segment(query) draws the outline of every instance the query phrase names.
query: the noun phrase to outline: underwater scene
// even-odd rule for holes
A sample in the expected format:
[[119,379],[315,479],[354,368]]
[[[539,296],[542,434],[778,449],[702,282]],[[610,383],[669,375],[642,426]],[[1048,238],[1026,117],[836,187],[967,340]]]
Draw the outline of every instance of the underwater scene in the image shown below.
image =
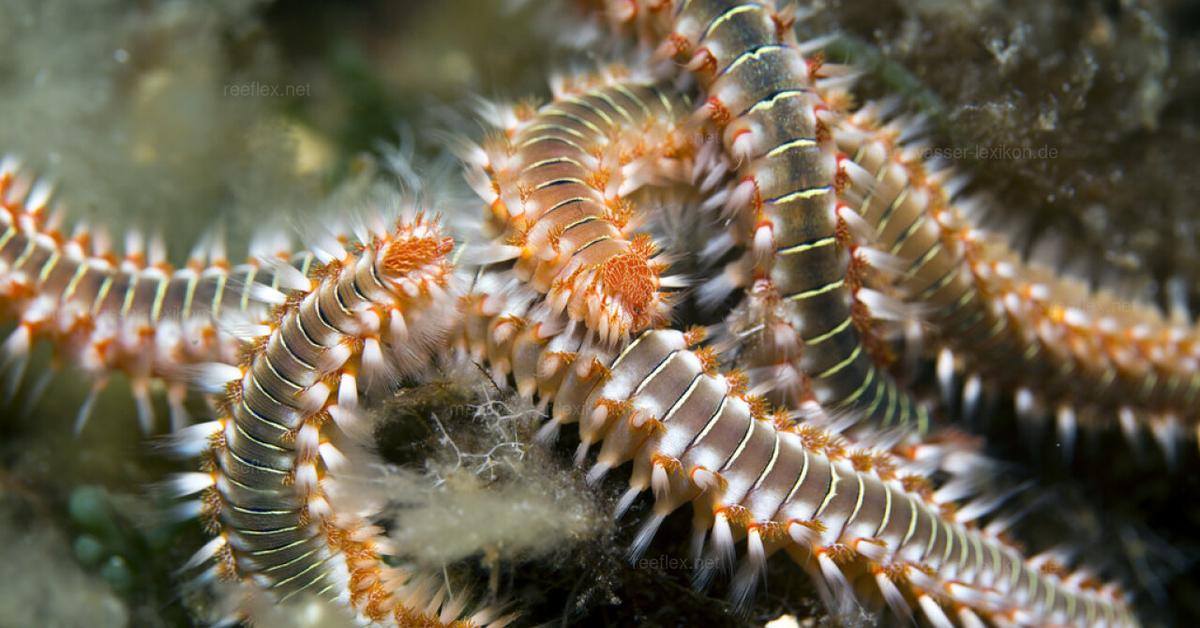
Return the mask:
[[314,0],[0,0],[0,581],[0,627],[682,626],[1192,626],[1200,622],[1200,170],[1200,3],[1190,0],[878,0],[446,0],[322,2]]

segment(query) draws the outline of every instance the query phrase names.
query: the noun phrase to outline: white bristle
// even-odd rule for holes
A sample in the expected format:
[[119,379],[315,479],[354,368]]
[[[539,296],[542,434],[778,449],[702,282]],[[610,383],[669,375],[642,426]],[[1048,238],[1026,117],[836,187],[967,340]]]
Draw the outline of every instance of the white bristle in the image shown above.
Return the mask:
[[217,362],[210,362],[190,369],[193,383],[204,392],[212,394],[223,392],[228,384],[243,379],[244,373],[239,367]]
[[936,364],[936,368],[937,378],[942,395],[943,403],[949,406],[953,397],[954,390],[955,360],[953,352],[947,348],[943,348],[939,352]]
[[209,447],[211,438],[223,429],[220,421],[212,421],[188,426],[178,429],[169,436],[168,447],[172,454],[182,457],[194,457],[198,456]]
[[207,543],[188,560],[181,569],[181,571],[187,571],[195,568],[209,561],[225,548],[228,543],[224,535],[218,535]]
[[628,553],[630,560],[635,561],[643,555],[651,542],[666,515],[659,513],[654,513],[647,518],[640,529],[631,545]]
[[954,624],[950,620],[943,609],[933,598],[926,594],[921,594],[917,596],[918,604],[932,625],[936,628],[954,628]]
[[335,473],[339,472],[346,468],[349,463],[348,458],[338,449],[330,443],[326,442],[319,445],[319,454],[326,467],[331,471]]
[[171,495],[175,497],[181,497],[194,494],[214,486],[216,481],[211,473],[191,472],[186,472],[177,474],[170,478],[167,483],[168,489]]
[[308,293],[314,288],[313,281],[298,269],[290,264],[275,257],[264,257],[257,258],[263,266],[272,270],[279,286],[283,289]]
[[287,300],[286,295],[278,290],[269,286],[263,284],[255,283],[250,286],[250,296],[254,301],[270,305],[283,305]]
[[902,623],[908,626],[912,621],[912,611],[906,599],[887,574],[887,573],[881,570],[875,573],[875,581],[885,601]]
[[904,302],[872,289],[866,288],[860,288],[855,294],[855,298],[869,309],[872,316],[879,319],[901,321],[915,318],[914,309]]

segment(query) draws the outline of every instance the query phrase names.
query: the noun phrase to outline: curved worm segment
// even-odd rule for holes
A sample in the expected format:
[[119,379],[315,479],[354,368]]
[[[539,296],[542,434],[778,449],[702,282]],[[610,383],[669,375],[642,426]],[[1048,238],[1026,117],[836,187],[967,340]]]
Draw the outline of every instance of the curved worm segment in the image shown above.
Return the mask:
[[[875,449],[855,447],[846,439],[766,411],[761,402],[736,390],[730,378],[705,372],[701,360],[678,332],[662,330],[644,333],[612,362],[612,378],[594,388],[583,406],[582,434],[601,445],[589,478],[632,461],[628,502],[639,493],[653,488],[654,506],[631,551],[635,556],[645,549],[664,516],[690,501],[693,505],[697,539],[707,540],[714,560],[703,564],[732,566],[735,541],[746,543],[746,562],[733,578],[733,597],[744,600],[749,596],[768,556],[781,550],[826,582],[844,606],[855,594],[849,583],[870,579],[895,611],[905,617],[918,607],[931,622],[950,626],[948,616],[980,617],[999,624],[1136,625],[1122,595],[1043,557],[1026,560],[994,531],[973,524],[975,505],[955,503],[950,487],[937,490],[904,460]],[[712,575],[701,570],[697,581],[706,582]]]
[[437,223],[419,214],[348,249],[333,244],[327,247],[328,262],[312,270],[308,290],[291,290],[269,318],[264,335],[253,340],[240,365],[211,368],[226,378],[219,419],[186,436],[201,452],[202,472],[175,481],[183,493],[200,493],[193,508],[217,535],[188,565],[189,569],[209,563],[208,576],[233,579],[285,598],[303,592],[333,597],[350,606],[363,620],[389,625],[503,625],[512,619],[487,608],[464,617],[464,600],[449,598],[437,579],[388,566],[383,557],[393,552],[379,529],[340,503],[336,476],[349,462],[344,450],[355,446],[353,436],[364,431],[357,399],[366,382],[392,382],[398,374],[412,374],[424,367],[454,318],[449,254],[453,245]]
[[964,411],[976,405],[984,381],[1013,395],[1019,411],[1030,419],[1041,413],[1053,415],[1068,453],[1079,422],[1116,419],[1134,442],[1140,426],[1147,426],[1169,444],[1181,427],[1196,427],[1196,404],[1200,399],[1200,333],[1194,325],[1168,320],[1159,309],[1095,289],[1022,258],[998,237],[979,228],[980,203],[960,194],[966,183],[941,164],[926,158],[919,121],[894,116],[872,103],[853,113],[839,117],[833,126],[834,142],[847,157],[841,162],[847,181],[843,196],[866,228],[869,239],[904,265],[893,282],[902,298],[921,307],[939,350],[939,377],[949,399],[956,374],[965,370]]
[[[791,27],[795,16],[776,10],[771,2],[658,2],[610,4],[610,18],[632,27],[664,57],[685,64],[704,88],[700,113],[722,130],[726,151],[737,162],[740,181],[729,197],[726,210],[741,217],[745,257],[721,277],[722,286],[742,286],[749,296],[729,324],[750,342],[746,353],[765,379],[776,378],[800,400],[808,389],[825,404],[857,396],[850,405],[885,424],[898,418],[887,409],[923,419],[923,410],[907,399],[881,371],[896,360],[894,336],[919,337],[931,329],[935,351],[946,348],[942,381],[952,385],[955,372],[964,371],[963,411],[976,407],[985,385],[1007,391],[1026,415],[1052,415],[1068,452],[1078,425],[1115,418],[1133,442],[1147,427],[1171,457],[1177,435],[1195,431],[1200,393],[1200,334],[1194,325],[1169,319],[1156,308],[1098,291],[1020,258],[1011,248],[979,228],[979,203],[959,197],[966,181],[927,155],[922,138],[926,125],[918,118],[896,116],[889,105],[872,102],[852,111],[852,70],[825,63],[819,52],[825,41],[797,42]],[[791,296],[800,301],[800,322],[777,302]]]
[[476,187],[491,207],[491,229],[496,235],[492,247],[512,261],[512,272],[539,294],[546,295],[549,315],[562,312],[591,331],[600,344],[610,346],[636,332],[665,322],[671,304],[664,288],[673,284],[653,237],[641,231],[647,220],[635,196],[642,188],[692,180],[697,147],[684,127],[686,103],[649,84],[627,77],[625,72],[614,68],[598,78],[561,78],[555,83],[556,100],[533,112],[516,111],[498,118],[511,121],[488,144],[469,179],[487,182]]
[[162,243],[153,239],[148,246],[136,231],[128,236],[123,256],[115,253],[107,236],[80,224],[69,237],[63,232],[61,212],[51,210],[51,187],[22,173],[11,157],[0,162],[0,299],[9,316],[18,321],[17,328],[4,344],[5,361],[12,365],[14,386],[33,343],[44,339],[55,347],[56,362],[80,368],[93,383],[76,422],[76,432],[83,428],[95,398],[116,371],[129,377],[142,431],[152,432],[154,421],[151,398],[152,382],[166,384],[172,427],[178,429],[190,422],[184,404],[189,365],[218,360],[235,361],[241,341],[237,329],[267,313],[278,275],[263,259],[282,257],[304,271],[311,262],[311,255],[289,257],[286,242],[259,245],[245,264],[231,265],[219,240],[197,247],[184,267],[172,268]]
[[697,115],[720,130],[727,157],[737,164],[738,183],[728,197],[725,210],[737,220],[736,239],[745,252],[722,274],[720,293],[739,286],[747,293],[742,305],[728,323],[745,346],[742,361],[756,381],[776,399],[794,405],[810,398],[835,411],[857,414],[879,425],[913,424],[924,430],[928,425],[927,411],[894,381],[886,368],[891,359],[875,315],[885,300],[867,291],[871,262],[881,258],[857,251],[869,243],[857,241],[839,214],[838,192],[845,186],[830,124],[836,111],[848,105],[847,98],[824,98],[836,86],[846,84],[847,71],[806,56],[819,46],[796,42],[791,27],[794,15],[776,10],[771,2],[681,2],[639,3],[631,23],[656,44],[658,53],[686,66],[701,84],[703,96]]

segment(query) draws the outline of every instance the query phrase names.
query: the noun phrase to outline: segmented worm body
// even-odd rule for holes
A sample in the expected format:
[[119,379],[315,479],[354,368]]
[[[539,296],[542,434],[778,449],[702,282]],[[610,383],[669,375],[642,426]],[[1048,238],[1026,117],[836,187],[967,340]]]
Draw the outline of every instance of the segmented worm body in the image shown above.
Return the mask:
[[[709,550],[727,567],[744,540],[746,559],[732,581],[734,598],[748,599],[768,556],[783,550],[846,604],[856,591],[906,617],[917,607],[933,625],[1134,625],[1123,593],[1045,557],[1027,558],[1000,537],[1002,525],[980,526],[988,507],[932,482],[912,459],[890,455],[864,432],[856,442],[815,427],[806,416],[850,414],[882,426],[929,423],[926,412],[887,370],[893,348],[879,330],[904,299],[933,328],[941,349],[937,370],[946,387],[958,368],[972,373],[965,388],[978,391],[982,377],[1014,392],[1019,412],[1050,406],[1063,426],[1114,409],[1128,432],[1146,420],[1162,435],[1181,422],[1193,426],[1200,385],[1199,335],[1145,308],[1094,293],[1025,262],[970,223],[947,172],[927,163],[902,129],[868,106],[851,113],[842,68],[825,64],[792,33],[792,15],[763,0],[610,0],[611,14],[654,44],[660,56],[683,62],[700,84],[702,122],[698,125],[683,94],[628,70],[559,83],[547,106],[496,110],[497,137],[464,153],[469,182],[487,204],[484,245],[467,295],[459,299],[452,288],[451,242],[436,223],[418,215],[390,229],[374,229],[349,251],[337,240],[297,257],[263,250],[273,261],[231,266],[220,252],[173,270],[159,249],[134,242],[120,260],[82,228],[68,239],[48,212],[49,190],[20,177],[11,161],[0,167],[0,294],[19,323],[5,350],[16,360],[42,337],[100,382],[115,371],[131,375],[145,430],[150,429],[150,382],[167,383],[178,452],[202,459],[202,469],[173,480],[177,494],[199,496],[182,507],[216,535],[187,565],[281,597],[306,592],[340,599],[364,621],[393,625],[503,625],[512,620],[487,607],[470,614],[431,577],[390,565],[383,532],[339,495],[338,473],[356,457],[360,392],[427,369],[451,326],[462,350],[550,412],[543,438],[567,423],[580,423],[579,463],[598,445],[589,481],[632,461],[630,486],[616,508],[622,514],[649,488],[655,501],[632,546],[635,555],[645,550],[665,517],[688,502],[694,509],[693,554]],[[723,207],[740,254],[702,296],[716,302],[737,287],[745,293],[728,326],[746,340],[736,360],[751,373],[718,371],[719,356],[701,329],[667,330],[675,287],[662,240],[651,231],[647,191],[686,188],[708,209]],[[221,414],[213,421],[182,429],[185,366],[208,362],[200,377]],[[720,129],[720,147],[694,132],[702,123]],[[792,410],[786,413],[748,391],[752,384]],[[240,322],[250,344],[225,328]]]
[[678,2],[612,2],[613,12],[620,21],[631,22],[657,47],[658,54],[685,63],[702,85],[704,113],[720,128],[727,154],[738,166],[739,182],[729,200],[740,216],[734,238],[747,250],[741,259],[729,266],[721,280],[727,289],[744,288],[756,317],[745,334],[755,341],[748,360],[764,384],[779,389],[775,397],[794,403],[811,397],[831,412],[853,412],[876,424],[914,423],[924,429],[928,423],[927,411],[882,368],[882,358],[873,351],[870,304],[860,297],[864,261],[852,253],[853,241],[838,210],[839,164],[825,113],[832,107],[822,100],[820,64],[804,58],[805,49],[796,42],[789,13],[777,11],[772,3],[701,0]]
[[[682,126],[687,103],[651,85],[582,78],[584,85],[561,85],[555,100],[504,132],[510,136],[491,146],[479,168],[490,177],[482,194],[490,200],[492,230],[498,233],[496,246],[512,256],[515,276],[546,297],[553,313],[565,312],[569,319],[593,329],[601,343],[609,345],[633,332],[664,321],[669,305],[660,289],[665,264],[654,259],[658,249],[648,234],[632,235],[645,218],[635,214],[629,195],[647,183],[688,181],[695,145]],[[606,86],[585,90],[590,81],[608,82]]]
[[1049,410],[1057,417],[1064,442],[1071,443],[1077,420],[1118,418],[1131,438],[1140,425],[1149,425],[1169,449],[1178,426],[1196,427],[1196,404],[1200,397],[1200,335],[1194,326],[1169,323],[1155,307],[1119,299],[1022,260],[1005,242],[973,225],[969,214],[953,202],[954,180],[923,161],[919,148],[904,141],[901,122],[881,122],[877,107],[869,106],[847,117],[833,132],[839,148],[860,168],[851,185],[862,199],[857,211],[874,230],[879,242],[908,265],[900,287],[906,298],[929,306],[929,321],[945,348],[940,356],[939,373],[946,387],[955,369],[970,372],[967,389],[978,391],[980,376],[1013,394],[1018,411],[1027,414]]
[[[919,475],[902,473],[907,462],[870,448],[853,449],[846,440],[794,420],[788,413],[771,413],[764,399],[747,394],[745,376],[717,374],[717,355],[710,349],[692,349],[704,336],[703,331],[645,331],[630,341],[592,345],[584,362],[578,356],[610,319],[568,315],[563,306],[545,312],[555,298],[549,281],[530,280],[537,275],[502,265],[477,271],[469,299],[464,342],[475,358],[490,365],[498,375],[512,374],[521,393],[551,407],[546,435],[563,423],[579,421],[581,446],[576,460],[582,463],[591,444],[600,447],[587,478],[594,482],[625,462],[634,461],[630,486],[616,509],[624,513],[642,491],[653,488],[656,504],[633,544],[635,556],[647,547],[665,516],[687,502],[694,504],[693,552],[698,555],[709,536],[713,550],[726,564],[733,561],[735,538],[746,538],[748,559],[733,583],[735,597],[747,599],[768,555],[783,549],[814,575],[836,587],[844,602],[852,597],[849,580],[864,576],[900,615],[918,606],[934,624],[950,624],[948,613],[967,625],[1044,623],[1125,625],[1133,622],[1119,594],[1041,560],[1027,561],[996,534],[971,523],[986,510],[968,503],[959,511]],[[615,129],[611,95],[630,91],[607,86],[572,97],[589,117],[565,118],[554,103],[531,116],[524,127],[540,135],[512,134],[514,145],[540,148],[528,155],[517,149],[500,170],[522,173],[526,190],[562,189],[562,196],[576,203],[596,192],[584,182],[597,180],[578,160]],[[483,194],[495,217],[512,224],[502,199],[509,185],[494,174]],[[493,173],[494,157],[480,168]],[[524,208],[532,194],[520,196]],[[561,207],[557,197],[545,204]]]
[[[743,166],[729,205],[743,205],[740,242],[750,252],[719,279],[717,288],[740,286],[749,294],[732,330],[745,335],[760,334],[749,360],[763,365],[787,355],[820,390],[830,377],[836,384],[816,398],[831,409],[852,405],[885,424],[912,416],[924,421],[924,411],[882,373],[896,347],[879,336],[879,320],[917,318],[939,340],[939,377],[948,390],[957,371],[967,371],[964,394],[967,408],[977,404],[984,381],[1011,393],[1020,415],[1053,414],[1069,453],[1079,421],[1116,418],[1132,441],[1141,427],[1148,425],[1170,455],[1181,428],[1195,429],[1200,388],[1200,334],[1194,325],[1168,322],[1156,308],[1108,295],[1024,261],[1000,239],[981,230],[955,198],[962,185],[947,169],[926,159],[905,119],[886,121],[875,103],[849,112],[847,70],[804,55],[822,44],[796,44],[790,14],[764,2],[621,2],[609,3],[617,19],[635,24],[663,55],[686,62],[703,86],[706,112],[723,128],[727,152]],[[882,293],[865,272],[874,262],[889,267]],[[778,301],[798,301],[800,316],[789,317]],[[916,307],[904,311],[892,296]]]
[[[81,368],[95,383],[76,420],[76,430],[82,429],[94,400],[111,375],[119,371],[130,377],[143,432],[152,431],[151,383],[162,380],[167,386],[172,428],[181,428],[189,422],[184,405],[189,377],[185,366],[216,360],[235,361],[240,342],[223,325],[255,320],[267,311],[253,293],[257,285],[275,283],[273,267],[258,260],[232,267],[218,245],[207,262],[199,249],[182,269],[171,268],[162,245],[152,244],[148,253],[138,237],[132,237],[122,260],[117,258],[103,240],[81,225],[69,238],[60,231],[61,216],[48,213],[51,201],[50,187],[19,174],[15,160],[7,159],[0,166],[0,219],[4,231],[0,237],[0,296],[18,326],[4,345],[6,359],[14,363],[14,383],[18,381],[33,343],[44,338],[54,345],[59,362]],[[307,254],[291,259],[281,246],[273,246],[257,252],[265,257],[295,263],[303,272],[312,261]]]
[[477,154],[468,175],[488,205],[492,230],[497,236],[491,247],[502,259],[476,273],[466,308],[464,346],[475,359],[487,362],[500,379],[513,375],[519,393],[553,403],[555,424],[571,421],[587,387],[603,374],[600,365],[634,333],[666,321],[670,305],[668,289],[680,285],[674,278],[662,276],[667,264],[658,258],[658,245],[643,228],[649,220],[635,193],[644,186],[689,182],[705,169],[696,167],[697,137],[685,133],[687,103],[650,84],[621,76],[618,68],[613,75],[561,83],[555,101],[518,119],[490,149]]
[[[748,560],[733,581],[735,595],[747,595],[768,556],[782,549],[838,590],[861,575],[877,586],[885,601],[902,617],[915,605],[936,625],[951,625],[948,615],[969,626],[983,625],[980,618],[999,625],[1135,625],[1122,599],[1112,590],[1099,590],[1094,581],[1040,560],[1027,561],[992,532],[972,525],[973,507],[942,503],[924,478],[903,474],[902,463],[883,452],[853,448],[844,440],[782,416],[766,414],[760,402],[744,394],[743,383],[716,373],[709,358],[688,348],[694,339],[679,331],[648,331],[630,344],[607,366],[611,376],[591,391],[584,405],[582,431],[599,431],[603,442],[596,466],[608,468],[633,460],[631,487],[622,503],[651,488],[656,502],[635,543],[635,552],[644,547],[667,514],[692,501],[696,534],[692,546],[699,549],[708,530],[715,552],[727,562],[732,559],[734,538],[745,538]],[[622,407],[620,421],[594,410]]]
[[[381,530],[338,502],[336,474],[347,462],[343,449],[353,445],[347,436],[363,429],[358,411],[359,378],[386,385],[400,373],[414,373],[428,358],[453,318],[448,255],[453,244],[436,223],[420,215],[389,230],[376,231],[354,251],[332,251],[310,278],[294,271],[284,280],[291,297],[276,310],[262,335],[256,338],[241,367],[213,365],[205,378],[226,389],[221,404],[223,414],[216,421],[191,427],[181,438],[180,449],[200,451],[204,470],[176,478],[180,494],[200,493],[200,499],[190,505],[217,535],[188,565],[192,567],[213,561],[209,573],[286,596],[305,591],[341,600],[369,621],[392,625],[446,625],[458,620],[466,601],[449,599],[437,581],[388,566],[382,558],[389,552]],[[461,625],[486,625],[495,618],[495,612],[485,609],[463,621]]]

